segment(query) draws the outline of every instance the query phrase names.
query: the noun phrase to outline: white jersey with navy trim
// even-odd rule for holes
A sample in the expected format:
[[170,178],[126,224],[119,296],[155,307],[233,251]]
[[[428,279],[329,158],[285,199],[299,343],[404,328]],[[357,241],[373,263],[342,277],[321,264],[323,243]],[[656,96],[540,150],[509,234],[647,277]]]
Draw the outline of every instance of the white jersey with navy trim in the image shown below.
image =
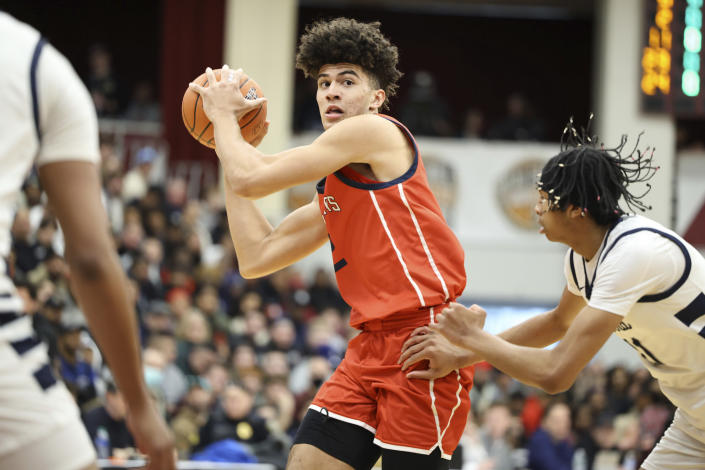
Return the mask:
[[[11,241],[9,232],[16,207],[17,197],[25,179],[34,164],[41,165],[52,162],[66,160],[82,160],[98,163],[99,157],[97,121],[94,105],[85,87],[67,59],[49,44],[41,41],[40,32],[0,11],[0,44],[4,45],[0,51],[0,143],[0,258],[8,257]],[[0,293],[9,291],[8,280],[0,278]]]
[[24,315],[23,303],[6,272],[5,262],[11,246],[10,230],[22,184],[32,167],[60,161],[76,160],[98,163],[99,159],[97,117],[90,95],[66,58],[44,40],[37,30],[0,11],[0,162],[0,468],[50,468],[34,459],[48,444],[58,456],[55,447],[70,449],[70,455],[52,462],[51,468],[60,469],[83,468],[96,457],[87,434],[82,427],[75,401],[64,385],[55,378],[48,360],[46,346],[37,339],[28,316]]
[[623,218],[608,231],[598,253],[589,261],[569,249],[565,259],[565,274],[569,291],[586,299],[590,307],[616,314],[624,317],[615,333],[638,351],[644,364],[658,381],[664,394],[703,432],[701,439],[705,439],[705,260],[699,252],[674,232],[647,218],[640,216],[629,216]]

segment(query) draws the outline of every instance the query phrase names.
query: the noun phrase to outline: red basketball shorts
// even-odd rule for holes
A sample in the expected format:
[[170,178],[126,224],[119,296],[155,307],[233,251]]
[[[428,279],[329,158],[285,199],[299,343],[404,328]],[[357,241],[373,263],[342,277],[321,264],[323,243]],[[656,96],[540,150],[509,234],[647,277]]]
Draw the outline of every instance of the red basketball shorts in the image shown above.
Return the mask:
[[[382,448],[429,455],[438,446],[444,459],[450,459],[465,428],[470,408],[469,391],[472,385],[473,371],[471,367],[452,372],[448,376],[433,380],[408,379],[397,362],[401,352],[402,345],[416,327],[428,324],[430,318],[428,311],[421,316],[417,313],[413,322],[406,319],[383,320],[365,323],[362,332],[350,341],[345,357],[329,380],[323,384],[311,404],[311,408],[334,418],[363,427],[374,434],[374,442]],[[424,362],[415,365],[419,368],[428,367]]]

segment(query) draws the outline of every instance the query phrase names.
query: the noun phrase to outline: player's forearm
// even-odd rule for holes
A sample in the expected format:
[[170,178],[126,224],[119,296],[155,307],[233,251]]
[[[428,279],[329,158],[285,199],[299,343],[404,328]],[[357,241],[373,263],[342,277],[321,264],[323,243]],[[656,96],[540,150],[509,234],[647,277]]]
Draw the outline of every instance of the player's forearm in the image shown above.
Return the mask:
[[516,345],[540,348],[550,345],[561,339],[565,333],[565,329],[555,322],[551,311],[535,316],[513,327],[506,330],[498,335],[508,342]]
[[483,330],[478,330],[470,337],[466,338],[467,344],[472,345],[472,350],[482,357],[496,368],[508,375],[528,385],[540,388],[550,393],[556,393],[563,390],[564,384],[560,379],[559,366],[549,350],[516,345]]
[[254,177],[257,171],[262,169],[265,165],[261,152],[246,142],[242,136],[235,115],[220,115],[213,118],[214,133],[216,145],[216,152],[221,163],[226,181],[231,189],[239,196],[249,198],[257,198],[267,194],[262,194],[261,188],[254,188],[257,184]]
[[248,273],[253,270],[254,266],[262,262],[262,253],[265,239],[272,233],[273,228],[253,201],[241,197],[236,194],[226,181],[224,189],[224,195],[228,222],[230,233],[238,259],[239,268],[242,274],[248,277]]
[[135,311],[128,301],[127,290],[127,283],[116,256],[111,253],[105,252],[96,254],[92,261],[86,259],[80,260],[67,255],[71,271],[72,291],[77,299],[86,317],[90,329],[106,358],[118,386],[130,407],[139,408],[149,405],[149,396],[143,377]]

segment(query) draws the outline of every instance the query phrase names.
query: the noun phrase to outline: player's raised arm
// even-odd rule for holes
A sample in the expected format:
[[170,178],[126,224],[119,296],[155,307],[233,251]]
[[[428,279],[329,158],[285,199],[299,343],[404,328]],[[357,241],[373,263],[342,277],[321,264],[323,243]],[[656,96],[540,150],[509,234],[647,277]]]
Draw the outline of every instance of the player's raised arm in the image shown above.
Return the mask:
[[[376,176],[383,180],[387,174],[392,179],[405,171],[411,162],[411,158],[394,159],[389,157],[390,152],[409,154],[408,143],[395,125],[374,115],[386,98],[383,90],[370,88],[369,80],[352,66],[350,69],[336,70],[334,76],[329,78],[323,73],[319,86],[318,99],[324,121],[330,121],[326,131],[310,145],[295,148],[273,155],[265,155],[243,139],[237,123],[239,117],[260,103],[255,100],[246,100],[237,90],[237,84],[241,71],[224,70],[219,81],[210,69],[207,74],[211,83],[206,89],[195,84],[189,85],[203,97],[204,109],[215,128],[216,151],[220,159],[228,185],[240,196],[255,199],[298,184],[319,179],[351,163],[369,164]],[[352,104],[341,96],[357,93],[363,102]],[[230,72],[235,77],[228,81]]]

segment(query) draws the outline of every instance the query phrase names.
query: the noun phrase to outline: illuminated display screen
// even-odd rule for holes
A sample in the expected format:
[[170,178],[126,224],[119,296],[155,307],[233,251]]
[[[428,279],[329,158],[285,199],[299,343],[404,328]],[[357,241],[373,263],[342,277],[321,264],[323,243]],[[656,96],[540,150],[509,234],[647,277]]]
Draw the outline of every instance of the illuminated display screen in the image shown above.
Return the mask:
[[641,83],[642,109],[646,112],[667,112],[682,117],[690,117],[705,116],[705,67],[703,49],[703,0],[644,0],[646,24],[641,59]]

